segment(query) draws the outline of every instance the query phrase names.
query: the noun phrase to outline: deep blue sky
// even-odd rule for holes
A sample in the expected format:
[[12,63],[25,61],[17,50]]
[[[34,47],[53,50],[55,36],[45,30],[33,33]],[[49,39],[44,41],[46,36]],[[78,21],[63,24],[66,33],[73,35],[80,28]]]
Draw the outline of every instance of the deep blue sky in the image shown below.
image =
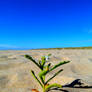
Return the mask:
[[88,46],[92,46],[92,0],[0,0],[0,48],[42,48],[61,47],[71,47]]

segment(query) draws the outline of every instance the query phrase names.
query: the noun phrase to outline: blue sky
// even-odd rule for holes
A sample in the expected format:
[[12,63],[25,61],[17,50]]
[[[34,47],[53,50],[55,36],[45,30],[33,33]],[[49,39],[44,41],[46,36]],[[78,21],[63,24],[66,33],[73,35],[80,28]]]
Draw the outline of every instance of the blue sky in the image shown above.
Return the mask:
[[45,48],[64,47],[73,47],[88,46],[92,46],[92,0],[0,0],[0,48]]

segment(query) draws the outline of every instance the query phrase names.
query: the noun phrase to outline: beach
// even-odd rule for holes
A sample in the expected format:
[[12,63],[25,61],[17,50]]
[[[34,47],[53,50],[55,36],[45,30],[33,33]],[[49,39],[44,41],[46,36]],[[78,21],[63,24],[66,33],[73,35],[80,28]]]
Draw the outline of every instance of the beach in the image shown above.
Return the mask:
[[[31,55],[36,61],[40,60],[41,56],[45,56],[49,54],[49,53],[52,54],[48,62],[52,63],[52,67],[53,66],[61,61],[71,61],[71,62],[62,66],[61,66],[48,74],[47,76],[47,80],[49,78],[56,72],[60,69],[63,69],[63,72],[62,72],[52,80],[51,79],[50,83],[58,83],[62,85],[66,85],[71,84],[74,80],[79,79],[83,80],[84,86],[88,86],[88,87],[92,86],[92,50],[90,49],[60,49],[62,50],[53,49],[51,50],[1,50],[0,53],[0,92],[31,92],[31,89],[35,89],[33,88],[39,89],[40,92],[41,92],[41,88],[39,84],[34,79],[30,72],[30,70],[34,70],[37,75],[39,71],[40,71],[36,65],[29,60],[24,57],[25,54]],[[92,92],[92,88],[72,88],[66,87],[62,89],[64,90],[52,90],[49,92]]]

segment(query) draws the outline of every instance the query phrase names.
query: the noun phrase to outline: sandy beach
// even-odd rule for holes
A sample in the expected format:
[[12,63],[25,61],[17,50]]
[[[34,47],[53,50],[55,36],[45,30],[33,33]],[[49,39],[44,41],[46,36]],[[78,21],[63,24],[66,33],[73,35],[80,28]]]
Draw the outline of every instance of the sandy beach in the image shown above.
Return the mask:
[[[80,49],[76,49],[72,50],[73,49],[66,50],[68,49],[64,49],[60,50],[12,50],[0,51],[0,92],[31,92],[31,89],[34,88],[40,89],[40,92],[41,92],[41,88],[37,82],[34,79],[30,73],[31,68],[33,70],[38,74],[39,69],[29,60],[24,57],[25,54],[27,54],[31,55],[34,59],[38,60],[44,55],[48,55],[50,52],[52,55],[48,62],[51,62],[53,66],[61,61],[67,61],[67,60],[71,61],[71,62],[65,65],[61,66],[54,71],[50,72],[47,76],[47,78],[51,77],[54,73],[60,69],[64,69],[64,71],[62,72],[51,81],[49,82],[52,83],[58,83],[62,85],[67,85],[71,83],[75,80],[77,79],[81,79],[83,81],[84,85],[89,86],[89,87],[92,86],[92,50],[88,49],[90,50],[84,49],[85,50]],[[72,88],[66,87],[62,89],[64,90],[52,90],[49,92],[92,92],[92,88]]]

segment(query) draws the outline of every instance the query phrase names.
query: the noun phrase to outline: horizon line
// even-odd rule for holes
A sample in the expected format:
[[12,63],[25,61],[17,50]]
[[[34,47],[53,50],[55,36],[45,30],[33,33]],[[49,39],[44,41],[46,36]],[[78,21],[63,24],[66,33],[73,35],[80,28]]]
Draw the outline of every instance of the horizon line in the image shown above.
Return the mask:
[[78,46],[80,47],[76,46],[78,47],[72,46],[74,47],[56,47],[52,48],[54,47],[46,48],[11,48],[7,49],[9,48],[4,49],[0,49],[1,50],[35,50],[48,49],[74,49],[72,48],[76,49],[80,48],[78,49],[87,48],[92,48],[92,46]]

